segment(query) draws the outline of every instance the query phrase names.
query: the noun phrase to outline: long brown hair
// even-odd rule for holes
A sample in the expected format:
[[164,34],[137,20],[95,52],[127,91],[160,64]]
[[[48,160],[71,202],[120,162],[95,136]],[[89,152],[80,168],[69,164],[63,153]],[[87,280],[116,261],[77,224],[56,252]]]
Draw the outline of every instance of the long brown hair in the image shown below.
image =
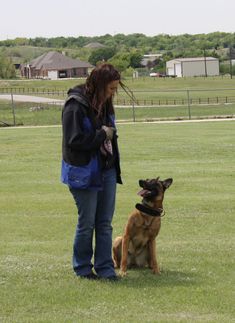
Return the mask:
[[121,77],[119,72],[110,64],[101,64],[92,70],[91,74],[87,78],[85,86],[86,91],[89,97],[92,108],[98,112],[98,116],[102,115],[102,109],[105,102],[110,113],[114,113],[113,103],[111,98],[106,101],[105,98],[106,94],[106,90],[109,83],[116,80],[120,81]]
[[121,82],[121,76],[118,70],[111,64],[105,63],[106,64],[101,64],[92,70],[91,74],[87,78],[85,86],[85,90],[90,100],[91,105],[93,109],[97,111],[99,118],[103,112],[103,108],[104,104],[109,113],[114,114],[113,99],[112,97],[106,100],[106,91],[107,87],[110,82],[118,80],[120,85],[129,96],[131,96],[129,92],[127,87]]

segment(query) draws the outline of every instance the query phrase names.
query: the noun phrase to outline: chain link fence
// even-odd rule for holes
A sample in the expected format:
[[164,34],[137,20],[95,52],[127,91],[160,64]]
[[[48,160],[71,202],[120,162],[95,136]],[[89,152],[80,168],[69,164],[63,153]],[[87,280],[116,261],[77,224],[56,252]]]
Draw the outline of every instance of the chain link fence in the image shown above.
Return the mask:
[[[231,89],[189,90],[173,90],[155,91],[151,90],[139,91],[132,91],[136,100],[132,100],[124,91],[119,91],[114,100],[117,122],[131,121],[135,122],[142,121],[169,120],[174,120],[216,118],[232,118],[235,114],[235,89]],[[66,97],[66,91],[45,90],[20,88],[0,88],[0,126],[35,125],[56,125],[61,124],[61,113],[64,101]]]

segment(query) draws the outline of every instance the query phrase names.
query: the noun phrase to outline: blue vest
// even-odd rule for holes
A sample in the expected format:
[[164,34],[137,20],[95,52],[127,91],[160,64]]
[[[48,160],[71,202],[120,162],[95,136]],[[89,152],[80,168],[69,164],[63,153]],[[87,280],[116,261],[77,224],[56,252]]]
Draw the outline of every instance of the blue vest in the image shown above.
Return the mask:
[[[98,190],[102,190],[102,179],[99,150],[96,155],[92,155],[90,161],[87,165],[81,166],[74,166],[69,164],[62,160],[61,173],[61,182],[68,185],[70,188],[83,189]],[[86,116],[83,120],[84,131],[88,133],[94,131],[90,119]],[[110,120],[113,127],[115,127],[115,119],[114,115],[110,115]]]

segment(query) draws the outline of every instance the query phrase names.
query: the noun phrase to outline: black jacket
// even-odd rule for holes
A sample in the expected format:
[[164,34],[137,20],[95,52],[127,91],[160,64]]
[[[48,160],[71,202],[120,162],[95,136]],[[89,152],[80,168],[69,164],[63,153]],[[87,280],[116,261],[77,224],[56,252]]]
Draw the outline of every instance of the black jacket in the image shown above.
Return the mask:
[[[88,164],[91,159],[91,157],[97,155],[100,160],[100,147],[106,138],[106,132],[100,127],[103,125],[96,121],[96,116],[94,111],[91,107],[87,98],[83,93],[83,87],[76,87],[68,91],[68,97],[64,105],[62,113],[62,128],[63,132],[62,149],[63,160],[67,163],[74,166],[83,166]],[[115,166],[117,173],[117,182],[122,184],[120,173],[121,175],[117,137],[116,132],[113,139],[113,143],[116,153],[117,151],[117,157],[115,161]]]

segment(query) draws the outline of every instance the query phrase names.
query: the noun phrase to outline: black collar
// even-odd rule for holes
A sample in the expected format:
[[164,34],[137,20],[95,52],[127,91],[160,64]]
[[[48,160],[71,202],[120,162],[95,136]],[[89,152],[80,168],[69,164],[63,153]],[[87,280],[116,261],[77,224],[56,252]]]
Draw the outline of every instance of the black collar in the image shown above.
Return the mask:
[[158,216],[160,217],[164,216],[164,212],[162,215],[163,209],[160,208],[156,209],[151,208],[148,206],[138,203],[137,203],[135,207],[136,207],[137,211],[138,209],[139,211],[151,216],[158,217]]

